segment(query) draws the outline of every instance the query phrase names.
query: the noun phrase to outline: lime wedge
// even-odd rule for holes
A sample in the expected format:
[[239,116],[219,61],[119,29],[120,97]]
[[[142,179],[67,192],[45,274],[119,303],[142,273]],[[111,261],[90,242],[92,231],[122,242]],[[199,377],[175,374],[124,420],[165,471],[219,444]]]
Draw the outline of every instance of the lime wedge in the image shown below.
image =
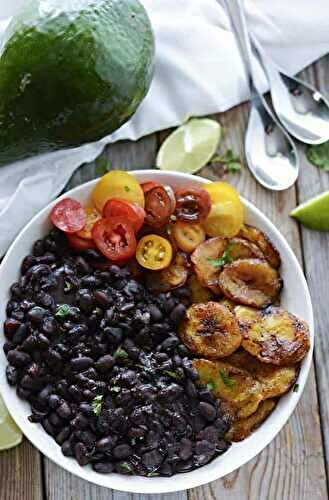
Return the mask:
[[291,216],[295,218],[301,223],[305,226],[310,229],[321,231],[329,231],[329,190],[323,193],[296,207],[290,214]]
[[162,170],[166,170],[177,171],[187,173],[195,173],[207,164],[216,152],[218,147],[221,136],[221,126],[217,121],[210,119],[199,119],[195,118],[190,120],[178,128],[168,136],[161,146],[158,152],[156,162],[156,166]]
[[0,395],[0,451],[7,450],[16,446],[22,442],[23,436],[20,430],[10,416]]

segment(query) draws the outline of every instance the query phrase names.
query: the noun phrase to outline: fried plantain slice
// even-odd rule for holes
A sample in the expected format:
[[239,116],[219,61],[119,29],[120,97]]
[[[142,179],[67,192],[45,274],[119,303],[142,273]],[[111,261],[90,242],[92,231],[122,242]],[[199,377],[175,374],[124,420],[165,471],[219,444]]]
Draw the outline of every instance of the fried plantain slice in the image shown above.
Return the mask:
[[239,349],[224,361],[238,368],[245,370],[258,380],[262,385],[263,398],[266,399],[280,396],[288,391],[295,382],[299,372],[299,367],[295,365],[291,366],[277,366],[270,364],[261,363],[258,359],[251,355],[243,349]]
[[229,240],[228,244],[227,249],[229,256],[232,261],[239,259],[252,258],[257,258],[264,259],[264,256],[262,252],[259,247],[255,244],[242,238],[234,237]]
[[309,329],[306,323],[280,307],[272,306],[264,310],[251,313],[250,308],[240,307],[235,307],[235,313],[240,325],[241,331],[243,336],[242,347],[252,355],[256,357],[263,363],[270,363],[279,366],[291,365],[299,362],[304,358],[310,347]]
[[235,421],[231,426],[228,432],[226,433],[225,438],[230,441],[237,442],[244,440],[247,437],[259,427],[274,409],[276,405],[276,401],[272,399],[268,399],[261,402],[256,412],[251,415],[247,418]]
[[187,311],[185,320],[180,330],[180,334],[183,341],[190,349],[193,353],[212,359],[218,359],[228,356],[240,346],[242,338],[237,320],[231,311],[224,306],[212,301],[205,303],[193,304]]
[[216,238],[211,238],[200,244],[192,254],[191,259],[194,265],[195,272],[199,280],[202,285],[211,289],[215,293],[221,293],[218,283],[218,277],[222,267],[213,266],[212,260],[222,257],[228,243],[227,238],[214,237]]
[[269,262],[272,267],[276,268],[276,269],[280,267],[281,261],[280,255],[278,251],[269,239],[267,235],[257,228],[246,224],[242,228],[238,234],[238,237],[242,238],[251,242],[255,244],[259,247],[267,261]]
[[231,301],[230,299],[224,298],[222,299],[220,299],[218,303],[226,307],[233,313],[234,313],[235,307],[237,307],[235,302]]
[[191,296],[192,304],[197,303],[207,302],[211,300],[213,296],[209,288],[203,287],[199,280],[195,274],[194,274],[189,278],[187,283],[189,288],[191,291]]
[[250,375],[247,371],[239,369],[223,361],[212,361],[204,359],[195,359],[192,364],[198,372],[200,378],[200,382],[211,387],[214,396],[227,402],[230,409],[231,420],[245,418],[256,411],[262,399],[262,387],[260,383]]
[[262,308],[272,304],[280,292],[282,287],[282,281],[277,271],[269,265],[266,260],[256,259],[240,259],[224,267],[219,276],[218,281],[220,288],[226,297],[240,304],[252,306],[258,308]]

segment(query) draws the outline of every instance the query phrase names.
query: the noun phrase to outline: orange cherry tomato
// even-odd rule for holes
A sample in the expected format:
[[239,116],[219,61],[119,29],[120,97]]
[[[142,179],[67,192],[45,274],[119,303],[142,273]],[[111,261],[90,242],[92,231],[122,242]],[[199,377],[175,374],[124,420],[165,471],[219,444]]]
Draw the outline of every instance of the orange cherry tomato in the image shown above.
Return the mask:
[[166,268],[170,263],[172,259],[173,254],[172,247],[169,241],[162,237],[154,234],[149,235],[145,236],[138,242],[136,253],[136,258],[139,264],[143,267],[150,270],[158,270]]
[[190,222],[203,222],[207,217],[211,208],[211,199],[209,193],[204,189],[192,186],[187,186],[177,190],[175,194],[176,196],[176,215],[179,220]]
[[133,226],[136,233],[143,226],[145,216],[145,212],[143,208],[133,203],[118,199],[109,199],[105,205],[103,211],[103,217],[108,218],[119,216],[125,217]]
[[117,216],[110,219],[102,218],[95,224],[92,230],[93,239],[97,247],[103,255],[113,262],[124,262],[134,255],[136,248],[136,240],[133,226],[126,218]]
[[190,253],[194,251],[200,243],[201,243],[205,240],[206,236],[205,230],[203,228],[199,223],[194,223],[181,221],[177,221],[174,225],[172,229],[172,233],[176,243],[179,248],[185,252]]
[[68,234],[67,236],[69,243],[71,247],[78,251],[82,251],[96,248],[96,246],[93,240],[86,239],[82,238],[75,234]]
[[101,217],[100,213],[98,212],[96,208],[92,207],[87,207],[84,209],[86,216],[86,222],[82,230],[78,231],[76,235],[83,239],[92,240],[92,232],[91,232],[94,225]]
[[79,202],[71,198],[65,198],[57,203],[53,208],[50,215],[51,222],[59,229],[66,233],[71,234],[81,230],[84,226],[86,221],[86,215],[82,206]]

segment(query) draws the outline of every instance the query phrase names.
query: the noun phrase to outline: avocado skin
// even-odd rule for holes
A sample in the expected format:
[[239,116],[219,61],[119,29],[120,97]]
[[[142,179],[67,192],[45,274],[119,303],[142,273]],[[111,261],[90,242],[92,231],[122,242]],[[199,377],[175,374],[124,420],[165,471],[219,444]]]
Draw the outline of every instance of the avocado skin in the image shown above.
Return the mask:
[[39,154],[98,140],[123,125],[133,114],[148,91],[153,76],[154,42],[153,32],[144,7],[136,0],[33,0],[10,24],[5,34],[0,53],[0,165]]

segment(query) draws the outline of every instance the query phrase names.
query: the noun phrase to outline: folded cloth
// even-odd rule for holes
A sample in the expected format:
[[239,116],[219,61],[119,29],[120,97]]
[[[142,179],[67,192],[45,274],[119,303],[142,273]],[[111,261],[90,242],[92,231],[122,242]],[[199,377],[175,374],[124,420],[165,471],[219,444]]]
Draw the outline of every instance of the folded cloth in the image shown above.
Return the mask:
[[[55,152],[5,166],[0,169],[0,254],[4,253],[15,236],[37,212],[60,193],[74,171],[83,163],[91,161],[100,154],[105,145],[123,139],[135,140],[150,133],[180,124],[191,116],[199,116],[224,111],[248,98],[248,85],[240,55],[225,11],[218,0],[142,0],[153,24],[156,40],[156,58],[154,79],[150,91],[132,119],[113,134],[97,142],[73,149]],[[253,33],[276,62],[291,75],[295,73],[329,51],[328,23],[329,13],[329,0],[317,0],[315,6],[307,0],[292,1],[246,0],[246,6],[249,26]],[[8,22],[8,18],[24,0],[13,0],[0,7],[0,28],[4,29]],[[267,87],[264,79],[263,90]]]

